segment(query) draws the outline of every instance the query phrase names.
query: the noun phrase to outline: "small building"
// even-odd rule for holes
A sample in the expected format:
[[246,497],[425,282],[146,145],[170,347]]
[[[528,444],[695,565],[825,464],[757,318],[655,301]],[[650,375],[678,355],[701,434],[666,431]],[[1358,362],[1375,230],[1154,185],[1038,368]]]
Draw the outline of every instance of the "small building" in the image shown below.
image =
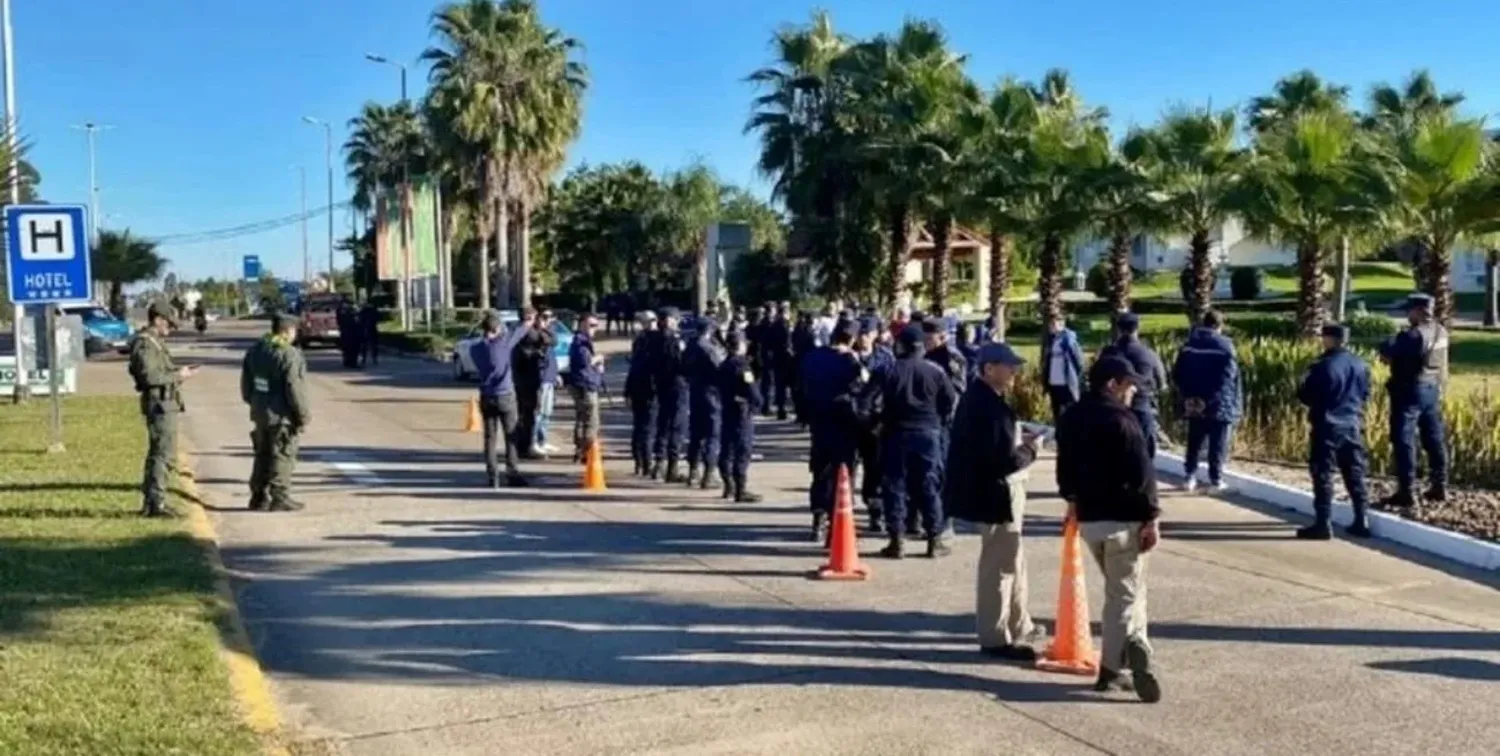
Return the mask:
[[[984,238],[972,230],[955,226],[950,235],[949,301],[951,306],[962,310],[966,308],[977,309],[984,307],[989,297],[989,264],[990,246]],[[915,302],[924,302],[930,299],[930,290],[936,253],[931,233],[926,227],[920,227],[909,251],[903,277],[904,289],[900,296],[899,306],[910,307]],[[803,295],[816,290],[818,282],[816,265],[797,247],[795,234],[788,257],[793,291]]]

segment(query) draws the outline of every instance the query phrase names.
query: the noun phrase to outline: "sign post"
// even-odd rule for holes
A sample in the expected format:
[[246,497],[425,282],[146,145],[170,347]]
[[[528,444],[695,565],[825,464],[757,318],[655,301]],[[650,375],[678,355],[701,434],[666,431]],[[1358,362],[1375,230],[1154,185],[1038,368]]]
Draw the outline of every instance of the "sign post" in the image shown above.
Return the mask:
[[48,362],[48,383],[51,405],[51,432],[48,452],[55,453],[65,451],[62,434],[60,371],[56,332],[57,322],[57,305],[65,303],[86,303],[90,301],[92,284],[90,251],[85,208],[81,206],[57,205],[11,205],[6,207],[8,291],[12,302],[19,305],[38,305],[44,308]]

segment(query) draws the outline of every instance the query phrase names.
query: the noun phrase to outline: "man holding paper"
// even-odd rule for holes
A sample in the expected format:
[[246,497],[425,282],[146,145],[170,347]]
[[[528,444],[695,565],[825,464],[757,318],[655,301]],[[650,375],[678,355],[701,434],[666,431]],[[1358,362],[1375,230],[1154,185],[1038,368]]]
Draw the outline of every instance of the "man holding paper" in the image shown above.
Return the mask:
[[1005,343],[987,343],[978,350],[979,374],[974,384],[965,392],[956,412],[951,431],[944,490],[944,508],[953,517],[979,524],[981,541],[976,594],[976,623],[981,652],[1001,659],[1028,662],[1036,660],[1035,644],[1041,634],[1029,614],[1026,565],[1022,544],[1022,533],[1028,469],[1035,459],[1040,436],[1022,432],[1016,416],[1006,398],[1024,361]]

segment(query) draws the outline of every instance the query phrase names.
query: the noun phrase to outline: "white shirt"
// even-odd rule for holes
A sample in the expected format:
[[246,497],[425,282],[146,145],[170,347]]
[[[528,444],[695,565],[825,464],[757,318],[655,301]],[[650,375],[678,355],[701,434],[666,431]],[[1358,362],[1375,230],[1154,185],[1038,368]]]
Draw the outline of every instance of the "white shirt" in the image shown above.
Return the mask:
[[820,316],[815,318],[812,327],[812,333],[816,346],[828,346],[831,342],[831,336],[834,329],[837,324],[837,319],[832,316]]
[[1049,386],[1068,386],[1066,370],[1066,352],[1061,348],[1062,337],[1060,335],[1054,339],[1049,365],[1048,380]]

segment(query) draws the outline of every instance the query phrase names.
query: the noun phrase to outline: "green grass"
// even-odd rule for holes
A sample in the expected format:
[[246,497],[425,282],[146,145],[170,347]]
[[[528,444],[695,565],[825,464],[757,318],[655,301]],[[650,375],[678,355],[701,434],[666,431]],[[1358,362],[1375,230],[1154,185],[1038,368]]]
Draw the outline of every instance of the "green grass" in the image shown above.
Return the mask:
[[0,649],[0,754],[250,754],[259,752],[259,742],[239,717],[219,655],[219,624],[225,618],[203,550],[179,521],[146,520],[137,516],[145,435],[136,400],[128,397],[70,397],[65,406],[67,453],[45,454],[47,402],[0,407]]

